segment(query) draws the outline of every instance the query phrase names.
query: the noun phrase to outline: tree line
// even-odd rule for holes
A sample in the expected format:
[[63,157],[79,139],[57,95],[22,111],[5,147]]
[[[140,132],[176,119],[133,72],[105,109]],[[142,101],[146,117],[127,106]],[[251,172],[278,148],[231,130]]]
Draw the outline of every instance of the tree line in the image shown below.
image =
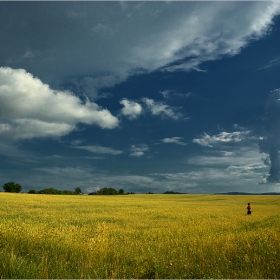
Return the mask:
[[[124,195],[125,193],[123,189],[119,189],[119,191],[116,190],[116,189],[109,187],[111,188],[103,188],[97,191],[89,193],[89,195]],[[128,194],[127,192],[126,194]]]
[[82,194],[80,187],[76,187],[74,191],[64,190],[58,190],[53,188],[49,188],[38,191],[33,190],[35,189],[31,189],[27,192],[30,194],[45,194],[62,195],[78,195]]
[[[81,189],[82,188],[78,187],[73,190],[75,191],[65,190],[59,190],[52,188],[48,188],[41,190],[37,191],[33,189],[31,189],[27,192],[30,194],[42,194],[63,195],[78,195],[83,194]],[[89,193],[88,195],[119,195],[130,194],[134,194],[133,192],[127,193],[125,193],[124,189],[120,189],[117,191],[116,189],[109,187],[111,188],[103,188],[94,192]],[[22,189],[21,185],[17,184],[13,182],[8,182],[3,185],[3,188],[5,192],[15,193],[19,193]]]

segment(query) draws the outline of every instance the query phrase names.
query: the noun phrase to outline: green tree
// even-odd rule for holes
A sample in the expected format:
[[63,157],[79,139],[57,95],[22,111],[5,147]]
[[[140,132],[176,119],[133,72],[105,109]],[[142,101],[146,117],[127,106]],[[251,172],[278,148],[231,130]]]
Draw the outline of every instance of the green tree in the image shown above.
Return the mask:
[[119,189],[119,194],[124,194],[124,189]]
[[37,192],[39,194],[45,194],[60,195],[75,195],[76,193],[72,191],[66,190],[59,190],[52,188],[46,188],[48,189],[44,189]]
[[55,188],[49,188],[41,190],[37,193],[42,194],[62,194],[62,191],[54,189]]
[[36,194],[37,192],[33,189],[31,189],[27,192],[30,194]]
[[103,188],[95,192],[89,193],[89,195],[119,195],[119,193],[116,189],[112,188]]
[[3,188],[5,191],[6,192],[19,193],[22,189],[22,187],[18,184],[13,183],[15,182],[7,182],[9,183],[5,183],[3,186]]
[[74,191],[75,194],[82,194],[82,191],[80,187],[76,187]]

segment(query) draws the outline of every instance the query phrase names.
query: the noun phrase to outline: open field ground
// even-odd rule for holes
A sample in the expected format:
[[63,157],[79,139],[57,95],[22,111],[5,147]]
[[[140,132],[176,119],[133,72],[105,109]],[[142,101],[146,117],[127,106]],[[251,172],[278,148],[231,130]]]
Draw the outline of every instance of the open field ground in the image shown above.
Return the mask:
[[[280,196],[238,196],[216,195],[135,195],[113,196],[61,196],[0,193],[0,278],[154,278],[280,278],[279,258],[280,254]],[[247,202],[251,203],[253,211],[251,216],[246,215]]]

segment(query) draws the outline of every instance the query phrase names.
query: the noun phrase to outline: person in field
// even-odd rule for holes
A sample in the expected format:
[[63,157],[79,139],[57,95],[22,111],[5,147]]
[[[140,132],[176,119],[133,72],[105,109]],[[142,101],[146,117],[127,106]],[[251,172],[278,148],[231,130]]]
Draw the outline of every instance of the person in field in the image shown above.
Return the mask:
[[247,215],[251,215],[252,208],[250,204],[251,203],[248,203],[247,210]]

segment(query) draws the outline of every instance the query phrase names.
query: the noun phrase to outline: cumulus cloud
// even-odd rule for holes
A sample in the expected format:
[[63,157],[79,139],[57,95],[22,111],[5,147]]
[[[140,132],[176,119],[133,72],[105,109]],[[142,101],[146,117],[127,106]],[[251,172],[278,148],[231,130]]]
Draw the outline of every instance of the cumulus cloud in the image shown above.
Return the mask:
[[132,145],[131,147],[131,151],[130,156],[139,157],[139,156],[143,156],[145,152],[149,150],[148,146],[145,144],[141,144],[143,145]]
[[203,146],[213,147],[214,146],[224,144],[231,144],[238,143],[242,141],[252,140],[256,140],[257,138],[253,136],[248,135],[252,132],[248,130],[243,130],[245,131],[238,131],[230,133],[226,132],[222,132],[216,135],[210,136],[209,134],[205,133],[199,138],[197,138],[193,139],[193,143],[196,143]]
[[75,129],[78,123],[93,124],[97,125],[102,128],[111,129],[117,127],[119,122],[117,118],[111,114],[108,110],[100,108],[97,104],[87,100],[85,104],[77,97],[70,92],[53,90],[46,84],[42,83],[40,79],[34,77],[23,69],[14,69],[7,67],[0,67],[0,136],[12,139],[25,139],[37,137],[62,136],[67,134]]
[[92,153],[104,154],[117,155],[121,154],[124,152],[120,150],[116,150],[110,147],[104,147],[97,145],[93,145],[91,146],[74,146],[73,148],[79,149],[83,149],[88,151]]
[[[1,2],[0,17],[3,23],[10,22],[5,27],[6,33],[2,34],[0,60],[0,64],[18,68],[31,69],[34,74],[52,86],[71,83],[79,92],[96,98],[101,87],[111,87],[138,73],[149,72],[160,69],[167,71],[190,70],[205,71],[199,68],[203,62],[218,59],[224,56],[235,55],[253,39],[257,39],[267,34],[275,16],[280,10],[280,3],[276,1],[252,1],[246,2],[232,1],[192,2],[186,1],[172,2],[149,1],[141,3],[129,2],[121,5],[117,2],[92,1],[77,5],[73,2],[54,3],[32,3],[32,10],[28,3],[16,3],[12,5]],[[16,18],[20,18],[20,23],[10,20],[11,14]],[[10,36],[12,30],[17,30],[17,36]],[[31,56],[26,53],[35,55],[36,59],[25,59]],[[27,17],[21,17],[23,9]]]
[[124,107],[121,110],[121,114],[128,117],[128,118],[132,120],[132,119],[136,119],[140,114],[141,116],[142,111],[142,107],[139,103],[132,101],[131,101],[127,99],[124,99],[120,101],[120,105],[121,103]]
[[146,97],[141,99],[146,105],[149,111],[154,115],[159,115],[164,117],[168,117],[172,118],[176,120],[182,117],[182,114],[177,112],[179,108],[171,107],[167,105],[162,102],[157,102],[152,99]]
[[181,140],[185,138],[179,137],[173,137],[171,138],[166,138],[162,139],[162,142],[165,143],[174,143],[180,145],[187,145],[186,143],[181,141]]

